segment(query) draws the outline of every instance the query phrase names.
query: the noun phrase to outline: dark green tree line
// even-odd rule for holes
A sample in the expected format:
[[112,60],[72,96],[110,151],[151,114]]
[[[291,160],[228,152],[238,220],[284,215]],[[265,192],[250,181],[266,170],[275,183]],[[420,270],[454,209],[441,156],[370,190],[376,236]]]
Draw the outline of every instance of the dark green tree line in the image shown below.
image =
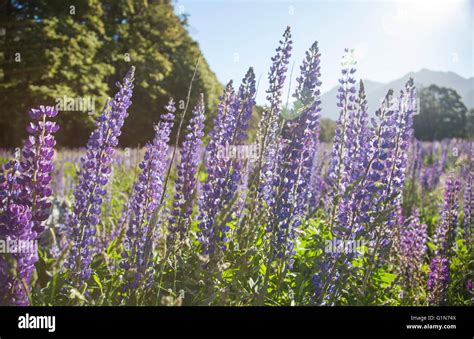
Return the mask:
[[465,138],[468,134],[467,113],[468,111],[457,92],[450,88],[439,87],[435,85],[430,86],[422,89],[419,93],[419,114],[414,117],[414,121],[415,137],[420,140],[441,140],[445,138]]
[[[157,122],[169,97],[174,97],[179,107],[185,101],[188,89],[200,51],[198,44],[192,40],[186,29],[186,19],[178,17],[169,1],[123,0],[77,0],[72,3],[56,0],[22,1],[2,0],[0,14],[0,143],[0,147],[9,147],[19,144],[25,135],[26,112],[29,108],[42,104],[55,105],[59,97],[80,98],[91,97],[95,104],[94,115],[85,111],[62,111],[59,118],[61,128],[58,139],[60,146],[83,146],[87,139],[95,115],[99,113],[109,96],[114,92],[115,82],[121,78],[133,64],[136,68],[136,84],[133,103],[121,140],[123,146],[142,145],[153,136],[153,123]],[[222,86],[201,55],[193,87],[191,106],[201,92],[205,94],[208,114],[212,116]]]

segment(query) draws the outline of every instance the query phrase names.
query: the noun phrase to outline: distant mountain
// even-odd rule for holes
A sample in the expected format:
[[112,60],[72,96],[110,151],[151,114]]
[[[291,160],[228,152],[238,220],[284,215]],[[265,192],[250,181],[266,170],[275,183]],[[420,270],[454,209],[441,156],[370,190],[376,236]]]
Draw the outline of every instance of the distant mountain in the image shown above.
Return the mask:
[[[474,77],[467,79],[453,72],[447,72],[433,71],[426,69],[422,69],[417,72],[411,72],[400,78],[386,84],[369,80],[364,80],[365,87],[369,106],[369,111],[373,114],[389,89],[393,89],[397,93],[401,90],[406,82],[410,77],[415,80],[415,84],[418,89],[434,84],[441,87],[446,87],[454,89],[461,97],[465,105],[469,108],[474,108]],[[322,116],[328,118],[335,120],[338,118],[339,114],[336,104],[337,87],[335,87],[322,95]]]

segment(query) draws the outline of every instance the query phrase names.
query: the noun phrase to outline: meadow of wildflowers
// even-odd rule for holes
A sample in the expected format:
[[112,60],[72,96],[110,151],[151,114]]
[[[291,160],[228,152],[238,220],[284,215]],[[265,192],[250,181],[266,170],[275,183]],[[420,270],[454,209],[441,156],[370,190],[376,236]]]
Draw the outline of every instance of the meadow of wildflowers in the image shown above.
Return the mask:
[[[255,104],[256,84],[254,70],[250,67],[238,87],[229,82],[223,91],[209,135],[204,134],[206,98],[202,96],[194,108],[181,110],[171,98],[155,127],[155,136],[141,149],[119,149],[121,131],[133,101],[134,67],[129,70],[95,123],[95,127],[84,150],[57,149],[54,135],[60,127],[53,119],[60,113],[53,107],[42,106],[29,110],[28,137],[16,152],[0,151],[0,305],[228,305],[470,305],[474,302],[472,216],[474,207],[472,185],[474,150],[469,140],[417,141],[413,135],[413,118],[417,113],[417,98],[413,78],[398,92],[389,91],[378,107],[369,107],[352,50],[344,51],[337,98],[339,115],[333,143],[319,143],[321,107],[320,53],[317,42],[310,46],[300,67],[291,106],[284,102],[283,88],[288,80],[292,48],[291,29],[287,28],[272,60],[267,98],[254,143],[248,137],[250,121]],[[183,143],[173,145],[169,137],[179,128]],[[20,251],[19,241],[36,243],[32,250]],[[185,115],[190,115],[188,126],[181,126]]]

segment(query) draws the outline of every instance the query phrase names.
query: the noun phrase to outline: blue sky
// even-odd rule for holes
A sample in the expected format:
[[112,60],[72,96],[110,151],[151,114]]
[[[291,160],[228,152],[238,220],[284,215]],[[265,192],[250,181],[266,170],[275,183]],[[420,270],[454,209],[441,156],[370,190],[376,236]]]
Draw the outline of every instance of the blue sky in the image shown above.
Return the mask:
[[185,13],[189,15],[189,30],[192,37],[198,42],[205,57],[221,82],[225,83],[232,79],[239,83],[249,66],[254,66],[257,78],[261,76],[259,92],[257,98],[258,103],[264,103],[267,73],[271,63],[270,59],[286,26],[291,26],[294,44],[292,62],[295,62],[293,77],[297,76],[305,51],[316,40],[320,43],[323,93],[336,85],[339,74],[341,57],[345,48],[354,48],[358,59],[358,76],[364,79],[387,82],[423,68],[441,71],[453,71],[466,78],[474,75],[474,0],[350,1],[346,0],[326,1],[222,1],[178,0],[174,2],[176,13]]

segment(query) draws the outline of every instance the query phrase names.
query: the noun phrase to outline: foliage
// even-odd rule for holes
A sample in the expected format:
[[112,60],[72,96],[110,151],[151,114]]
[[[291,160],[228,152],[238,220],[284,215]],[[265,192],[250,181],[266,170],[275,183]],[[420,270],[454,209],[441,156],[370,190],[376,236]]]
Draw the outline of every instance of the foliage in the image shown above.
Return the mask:
[[415,132],[415,136],[420,140],[441,140],[445,138],[465,138],[470,132],[466,127],[467,118],[466,117],[468,111],[466,107],[462,102],[461,98],[454,89],[439,87],[435,85],[430,86],[422,89],[419,96],[420,100],[419,115],[415,116],[414,124]]
[[188,86],[198,60],[196,76],[193,85],[191,104],[197,101],[199,93],[204,93],[208,111],[216,105],[221,86],[200,52],[198,44],[192,40],[186,30],[186,21],[174,14],[170,1],[134,1],[130,0],[112,1],[82,0],[72,4],[56,1],[6,1],[0,17],[5,34],[0,37],[1,65],[0,104],[7,109],[2,109],[0,115],[0,147],[10,147],[19,144],[24,137],[25,113],[29,108],[42,104],[55,105],[66,96],[72,99],[91,99],[94,103],[94,110],[63,110],[58,120],[62,127],[57,137],[60,145],[76,147],[84,145],[93,126],[94,119],[105,104],[117,80],[114,74],[124,74],[133,63],[137,67],[137,79],[132,116],[125,126],[121,144],[125,146],[143,145],[154,135],[152,126],[160,114],[160,108],[174,95],[182,112],[186,101]]
[[[211,131],[204,137],[205,96],[201,96],[187,120],[170,99],[145,149],[117,147],[126,118],[133,116],[134,94],[148,96],[135,84],[154,80],[131,67],[96,121],[86,149],[55,151],[54,137],[56,111],[51,107],[30,110],[29,137],[18,154],[0,153],[4,164],[0,172],[0,234],[11,240],[39,240],[39,250],[15,255],[0,253],[0,303],[11,305],[217,305],[237,306],[256,305],[468,305],[472,303],[473,253],[471,232],[472,192],[472,143],[451,138],[438,142],[420,142],[413,138],[416,91],[411,78],[395,101],[390,90],[370,121],[363,82],[358,82],[353,50],[344,51],[338,96],[339,115],[332,143],[320,143],[320,54],[317,42],[310,46],[301,65],[295,93],[297,115],[285,111],[281,98],[292,50],[291,30],[287,28],[276,50],[269,73],[268,106],[255,108],[255,75],[250,68],[237,88],[230,81],[221,95]],[[180,150],[169,141],[173,125],[182,127],[184,142]],[[255,124],[254,112],[259,112],[257,134],[251,138],[248,128]],[[117,8],[128,11],[127,2],[118,2]]]

